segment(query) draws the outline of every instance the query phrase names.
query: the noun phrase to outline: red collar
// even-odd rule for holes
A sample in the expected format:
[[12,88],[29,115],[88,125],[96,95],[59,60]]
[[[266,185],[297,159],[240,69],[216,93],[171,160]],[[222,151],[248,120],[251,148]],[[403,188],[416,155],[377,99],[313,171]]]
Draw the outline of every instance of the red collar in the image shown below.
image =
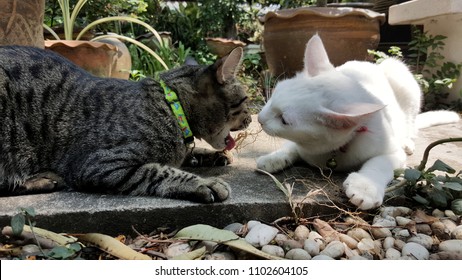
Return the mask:
[[[362,126],[358,128],[355,132],[357,133],[361,133],[368,132],[368,127],[366,126]],[[349,143],[346,144],[339,148],[339,151],[343,152],[341,153],[346,153],[347,149],[347,147]]]

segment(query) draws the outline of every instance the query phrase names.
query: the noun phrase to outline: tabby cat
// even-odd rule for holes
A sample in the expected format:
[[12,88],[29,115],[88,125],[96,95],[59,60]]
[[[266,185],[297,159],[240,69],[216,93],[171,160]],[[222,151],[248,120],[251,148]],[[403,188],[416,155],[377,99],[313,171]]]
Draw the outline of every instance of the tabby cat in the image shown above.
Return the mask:
[[216,150],[230,150],[236,145],[229,132],[246,128],[251,120],[246,102],[247,96],[234,76],[239,68],[243,52],[241,48],[235,49],[227,56],[208,66],[186,65],[160,74],[163,84],[148,78],[138,82],[116,79],[95,77],[53,52],[29,47],[7,46],[0,48],[0,153],[0,194],[13,195],[53,191],[67,186],[79,191],[131,195],[146,195],[184,199],[206,203],[225,200],[230,194],[230,185],[218,178],[203,178],[179,169],[191,152],[185,142],[179,122],[165,96],[165,90],[173,90],[177,95],[194,137],[207,141]]

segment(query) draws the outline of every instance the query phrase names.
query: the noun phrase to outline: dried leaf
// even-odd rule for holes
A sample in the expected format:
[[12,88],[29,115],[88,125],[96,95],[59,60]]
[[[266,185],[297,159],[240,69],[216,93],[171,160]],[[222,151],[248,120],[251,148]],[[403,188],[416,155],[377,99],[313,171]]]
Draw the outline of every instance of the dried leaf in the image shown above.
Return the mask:
[[85,243],[89,243],[96,246],[102,250],[112,255],[121,259],[128,260],[153,260],[149,256],[139,253],[122,243],[114,238],[107,235],[96,233],[88,233],[78,237],[78,240]]
[[329,242],[333,240],[339,240],[339,232],[338,232],[334,229],[326,222],[320,219],[316,219],[313,221],[313,225],[316,230],[325,240]]
[[421,210],[415,210],[411,216],[411,219],[415,221],[417,223],[424,223],[431,224],[439,220],[438,218],[428,215],[424,212]]
[[245,251],[254,255],[267,259],[281,259],[281,258],[271,255],[257,249],[243,239],[238,236],[231,231],[218,229],[208,225],[200,224],[187,227],[179,231],[175,236],[175,238],[183,240],[192,240],[211,241],[226,245],[233,248]]

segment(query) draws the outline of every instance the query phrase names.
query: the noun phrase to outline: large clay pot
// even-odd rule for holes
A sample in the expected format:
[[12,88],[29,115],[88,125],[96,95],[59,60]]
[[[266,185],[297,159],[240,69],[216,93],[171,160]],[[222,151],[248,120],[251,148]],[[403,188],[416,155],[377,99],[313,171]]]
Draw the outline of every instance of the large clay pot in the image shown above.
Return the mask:
[[223,38],[213,38],[209,37],[205,39],[208,47],[211,53],[215,54],[219,57],[223,57],[227,55],[234,49],[238,47],[243,47],[247,45],[242,41]]
[[47,40],[45,43],[45,48],[56,52],[65,57],[84,69],[96,76],[103,77],[111,77],[118,50],[116,46],[107,43],[87,41],[69,40]]
[[287,9],[268,13],[259,20],[264,24],[263,43],[266,58],[271,75],[290,77],[303,68],[303,62],[304,50],[307,42],[314,34],[318,33],[322,40],[331,61],[336,67],[350,60],[366,60],[370,59],[367,49],[376,49],[380,40],[380,25],[385,21],[385,15],[374,12],[366,9],[350,8],[306,7],[294,9]]
[[45,4],[45,0],[0,0],[0,45],[24,45],[44,48],[43,25]]

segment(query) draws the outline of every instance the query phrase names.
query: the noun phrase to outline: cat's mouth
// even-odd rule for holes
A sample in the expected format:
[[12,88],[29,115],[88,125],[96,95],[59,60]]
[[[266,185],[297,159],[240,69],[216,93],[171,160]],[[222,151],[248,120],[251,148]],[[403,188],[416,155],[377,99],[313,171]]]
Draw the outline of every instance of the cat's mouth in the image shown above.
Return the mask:
[[236,143],[233,137],[228,133],[227,137],[225,139],[225,146],[226,144],[225,150],[231,150],[235,147]]

